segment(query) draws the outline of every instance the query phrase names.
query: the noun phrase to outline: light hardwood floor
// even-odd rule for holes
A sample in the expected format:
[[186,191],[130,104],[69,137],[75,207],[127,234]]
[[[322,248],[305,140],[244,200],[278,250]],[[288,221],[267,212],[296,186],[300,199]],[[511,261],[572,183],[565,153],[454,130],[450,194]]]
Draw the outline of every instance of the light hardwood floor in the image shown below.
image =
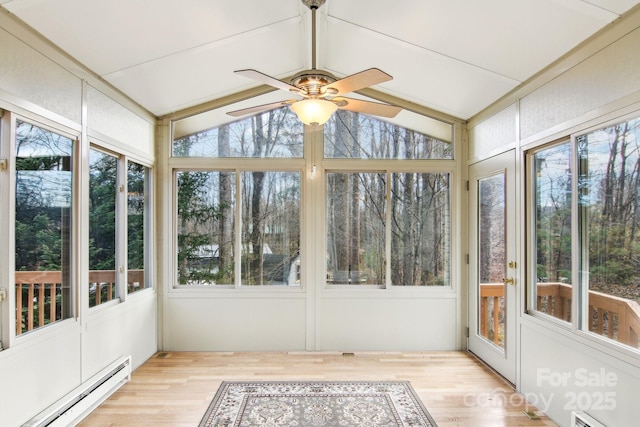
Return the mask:
[[533,420],[523,414],[525,410],[536,411],[500,377],[496,375],[470,354],[463,352],[450,351],[446,352],[392,352],[343,354],[322,352],[266,353],[170,352],[157,353],[134,372],[131,380],[84,420],[81,426],[144,426],[165,427],[197,426],[222,381],[283,380],[409,380],[439,427],[468,426],[478,427],[523,426],[556,426],[553,422],[539,413],[541,419]]

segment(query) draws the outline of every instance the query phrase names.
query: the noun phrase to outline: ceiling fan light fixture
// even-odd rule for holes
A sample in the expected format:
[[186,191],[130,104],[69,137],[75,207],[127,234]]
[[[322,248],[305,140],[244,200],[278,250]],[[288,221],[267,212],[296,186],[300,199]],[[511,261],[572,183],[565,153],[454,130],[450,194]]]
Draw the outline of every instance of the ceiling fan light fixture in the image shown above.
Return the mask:
[[319,99],[306,99],[294,103],[290,106],[291,110],[295,113],[300,121],[307,125],[314,126],[322,125],[328,121],[331,116],[338,108],[336,104],[330,101]]

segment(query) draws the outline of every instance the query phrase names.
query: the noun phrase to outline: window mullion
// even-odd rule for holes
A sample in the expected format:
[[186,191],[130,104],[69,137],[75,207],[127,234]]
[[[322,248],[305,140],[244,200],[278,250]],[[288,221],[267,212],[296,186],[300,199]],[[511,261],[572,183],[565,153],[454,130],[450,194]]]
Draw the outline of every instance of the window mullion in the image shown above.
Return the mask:
[[124,303],[127,293],[127,283],[128,279],[127,272],[127,212],[127,189],[126,160],[124,156],[120,156],[117,161],[117,170],[116,168],[117,182],[116,211],[115,225],[116,229],[116,276],[117,278],[116,285],[119,291],[120,300]]
[[0,257],[0,288],[6,289],[6,300],[0,302],[0,340],[5,349],[11,346],[16,336],[16,316],[9,313],[15,313],[16,298],[15,293],[15,287],[13,279],[15,271],[15,227],[11,227],[10,224],[15,224],[15,123],[12,112],[8,112],[0,117],[0,157],[7,159],[6,170],[0,170],[0,205],[8,207],[0,212],[0,241],[7,242],[7,255]]
[[579,162],[577,155],[577,143],[574,136],[571,139],[571,170],[572,181],[571,183],[572,193],[576,196],[572,197],[571,206],[572,228],[571,232],[572,236],[580,236],[576,239],[572,239],[571,245],[572,255],[572,276],[576,278],[575,285],[572,290],[572,298],[571,309],[576,315],[572,316],[571,326],[574,331],[580,330],[584,317],[583,302],[587,296],[583,289],[583,284],[585,279],[582,274],[588,275],[588,272],[583,272],[584,254],[581,248],[582,244],[584,220],[581,216],[579,198],[578,174],[580,171],[578,166]]
[[391,250],[392,228],[391,219],[392,221],[391,190],[391,179],[392,173],[387,170],[386,175],[385,204],[386,211],[385,226],[385,289],[392,289],[391,276]]
[[243,208],[242,201],[241,173],[236,168],[235,173],[235,184],[236,188],[235,195],[235,200],[236,208],[234,213],[235,215],[234,263],[235,274],[234,275],[234,288],[240,288],[242,279],[242,212]]

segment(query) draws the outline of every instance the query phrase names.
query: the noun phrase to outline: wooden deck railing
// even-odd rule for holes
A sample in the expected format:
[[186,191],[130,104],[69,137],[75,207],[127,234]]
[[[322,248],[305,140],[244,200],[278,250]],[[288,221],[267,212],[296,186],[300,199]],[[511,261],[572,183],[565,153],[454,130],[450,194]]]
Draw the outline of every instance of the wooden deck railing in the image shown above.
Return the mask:
[[[61,271],[19,271],[15,273],[16,311],[16,334],[20,334],[56,321],[61,319],[62,311],[62,298],[63,292]],[[113,298],[116,280],[116,270],[91,270],[89,274],[89,281],[90,297],[94,299],[96,306]],[[131,293],[144,287],[144,270],[129,270],[127,276],[127,284],[128,292]]]
[[[594,291],[589,291],[589,321],[588,326],[590,331],[636,348],[640,348],[640,305],[635,301],[614,296]],[[572,286],[562,283],[537,283],[537,310],[563,320],[570,322],[572,317]],[[500,298],[504,297],[504,285],[492,283],[480,285],[480,317],[481,333],[486,337],[490,322],[492,322],[493,331],[500,331],[499,310],[493,310],[492,316],[489,309],[491,299],[494,307],[499,307]],[[494,333],[493,340],[497,345],[498,334]]]
[[594,332],[616,340],[622,343],[638,348],[639,344],[638,338],[640,334],[640,307],[637,302],[622,298],[601,293],[599,292],[589,291],[589,329]]
[[[500,299],[504,296],[504,284],[500,283],[488,283],[486,284],[481,284],[480,307],[480,332],[483,337],[490,338],[497,345],[501,345],[501,341],[500,312],[496,307],[500,307],[501,303]],[[492,337],[489,333],[491,323],[492,329]],[[493,309],[489,310],[491,306]]]
[[541,282],[537,284],[537,293],[536,309],[540,312],[545,313],[566,321],[571,322],[572,286],[563,283],[555,282],[548,283],[546,282]]

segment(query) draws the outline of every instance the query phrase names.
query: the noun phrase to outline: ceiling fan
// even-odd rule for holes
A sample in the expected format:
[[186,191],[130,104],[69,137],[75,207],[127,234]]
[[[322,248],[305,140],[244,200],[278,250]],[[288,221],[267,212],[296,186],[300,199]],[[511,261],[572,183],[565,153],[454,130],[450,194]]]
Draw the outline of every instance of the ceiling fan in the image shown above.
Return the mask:
[[229,112],[227,114],[236,117],[263,112],[288,105],[303,123],[313,126],[324,124],[337,109],[390,118],[398,114],[402,108],[393,105],[349,98],[342,95],[391,80],[391,76],[376,68],[368,69],[341,79],[337,78],[327,71],[316,69],[316,10],[324,4],[326,0],[301,0],[304,5],[310,8],[312,15],[312,68],[296,74],[289,83],[277,79],[253,69],[236,70],[235,73],[273,87],[299,95],[302,99],[287,100],[251,107]]

